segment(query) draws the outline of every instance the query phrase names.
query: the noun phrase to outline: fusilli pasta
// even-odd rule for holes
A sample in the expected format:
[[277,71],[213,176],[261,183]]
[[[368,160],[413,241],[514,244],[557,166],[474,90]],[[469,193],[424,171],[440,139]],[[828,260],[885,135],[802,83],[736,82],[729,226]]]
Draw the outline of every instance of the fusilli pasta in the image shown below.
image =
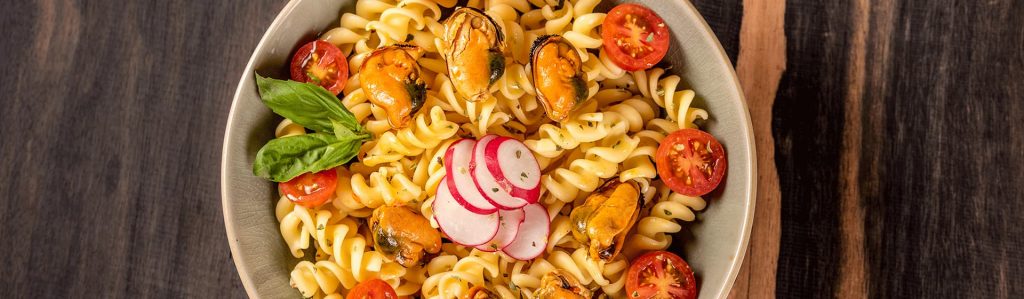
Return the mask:
[[[456,0],[356,0],[355,11],[341,14],[338,26],[318,37],[336,46],[347,56],[350,73],[340,101],[373,137],[361,147],[355,162],[337,169],[337,187],[331,202],[314,209],[296,205],[283,195],[277,202],[275,210],[282,238],[293,257],[304,258],[291,271],[291,284],[306,298],[340,298],[358,283],[375,278],[383,279],[401,295],[418,295],[423,298],[462,298],[473,286],[483,286],[504,298],[533,298],[543,275],[559,269],[569,273],[591,290],[599,290],[613,298],[625,298],[624,286],[630,259],[643,251],[667,249],[672,240],[670,235],[683,229],[678,221],[693,221],[707,203],[700,197],[685,196],[672,191],[656,177],[655,156],[662,138],[681,128],[697,128],[698,121],[709,118],[706,110],[692,107],[696,93],[680,88],[683,79],[660,68],[629,72],[618,66],[604,49],[600,31],[607,14],[594,11],[600,0],[470,0],[461,4],[480,9],[495,21],[505,39],[504,71],[492,84],[489,96],[473,103],[457,95],[441,52],[445,49],[443,15],[458,4]],[[446,175],[444,156],[450,146],[462,137],[479,138],[490,133],[518,138],[536,155],[541,171],[541,200],[551,216],[550,231],[543,255],[531,261],[518,261],[500,252],[492,253],[445,242],[440,253],[421,264],[404,267],[373,247],[374,238],[368,234],[365,220],[380,206],[408,206],[438,227],[431,209],[438,187]],[[573,234],[569,212],[607,180],[637,181],[646,202],[621,254],[607,261],[593,260]],[[397,130],[388,122],[387,111],[369,101],[358,75],[364,60],[375,48],[402,43],[411,44],[425,50],[416,58],[426,85],[425,101],[408,126]],[[550,122],[535,90],[529,48],[539,36],[560,35],[578,51],[587,82],[587,100],[562,122]],[[306,134],[306,129],[286,119],[276,126],[275,138]]]

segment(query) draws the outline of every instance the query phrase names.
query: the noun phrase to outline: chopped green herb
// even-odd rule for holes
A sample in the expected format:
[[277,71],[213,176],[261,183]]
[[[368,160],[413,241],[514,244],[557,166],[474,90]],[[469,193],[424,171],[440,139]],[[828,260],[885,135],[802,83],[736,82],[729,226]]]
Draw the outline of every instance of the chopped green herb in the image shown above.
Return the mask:
[[443,158],[439,156],[436,160],[437,164],[441,165],[445,164],[443,162]]
[[324,224],[320,224],[317,228],[317,230],[323,230],[325,229],[325,225]]
[[496,193],[497,192],[500,190],[497,188],[492,188],[491,191]]
[[639,296],[638,291],[632,291],[634,292],[630,295],[633,297],[637,297]]
[[667,209],[665,209],[663,210],[665,214],[671,216],[672,214],[672,212]]
[[516,150],[515,154],[517,159],[520,158],[521,158],[521,152],[520,150]]
[[528,175],[524,172],[522,172],[521,175],[521,177],[525,179],[526,178],[528,178]]

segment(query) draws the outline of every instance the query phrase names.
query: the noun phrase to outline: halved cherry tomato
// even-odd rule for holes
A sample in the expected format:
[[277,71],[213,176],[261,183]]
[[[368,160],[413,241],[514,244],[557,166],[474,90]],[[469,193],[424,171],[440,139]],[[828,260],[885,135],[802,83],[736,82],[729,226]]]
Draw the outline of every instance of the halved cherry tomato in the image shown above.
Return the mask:
[[378,279],[372,279],[360,283],[351,290],[346,297],[346,299],[397,299],[398,297],[394,289],[388,284],[382,280]]
[[719,185],[727,170],[727,157],[724,148],[713,136],[703,131],[695,129],[681,129],[670,134],[662,140],[655,157],[659,176],[666,185],[674,191],[687,196],[699,196],[709,193]]
[[315,173],[305,173],[288,181],[279,184],[279,189],[281,193],[294,203],[309,208],[315,208],[327,202],[334,196],[337,185],[337,172],[333,169],[327,170]]
[[666,55],[669,45],[669,33],[667,25],[659,16],[647,7],[636,4],[620,4],[609,11],[602,25],[601,31],[605,50],[609,57],[615,64],[628,71],[636,71],[651,68]]
[[342,51],[332,44],[321,40],[315,40],[300,47],[292,58],[290,72],[292,80],[300,82],[310,82],[321,86],[335,94],[341,93],[349,78],[348,62]]
[[627,296],[631,299],[663,298],[668,299],[689,299],[696,298],[697,292],[696,282],[692,271],[688,264],[680,257],[667,251],[654,251],[643,255],[635,259],[632,263],[627,274],[626,285]]

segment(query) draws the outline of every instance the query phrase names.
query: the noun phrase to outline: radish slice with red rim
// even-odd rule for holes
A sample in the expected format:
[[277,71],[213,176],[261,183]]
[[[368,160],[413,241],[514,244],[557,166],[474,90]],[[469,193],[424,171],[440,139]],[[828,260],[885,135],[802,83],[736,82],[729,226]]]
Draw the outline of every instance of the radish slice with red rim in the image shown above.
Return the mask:
[[524,221],[520,225],[518,233],[514,241],[501,250],[511,257],[520,260],[530,260],[537,257],[545,250],[550,227],[550,221],[547,210],[540,204],[535,203],[525,206],[523,209],[525,216]]
[[487,167],[489,160],[495,160],[500,157],[493,155],[487,156],[486,149],[489,143],[494,142],[500,138],[505,138],[495,135],[486,135],[475,144],[472,163],[472,171],[478,190],[496,207],[507,210],[520,208],[531,203],[525,198],[518,198],[511,195],[508,190],[499,184],[498,181]]
[[454,199],[462,206],[472,212],[479,214],[491,214],[498,210],[476,187],[472,173],[473,166],[472,161],[476,142],[470,139],[462,139],[452,144],[447,151],[444,158],[444,162],[446,170],[448,187]]
[[512,242],[517,236],[519,228],[525,217],[525,212],[521,209],[516,209],[514,210],[499,210],[499,228],[497,233],[493,239],[484,244],[477,246],[477,249],[488,252],[493,252],[499,249],[502,249],[512,243]]
[[478,214],[468,210],[455,201],[449,189],[446,177],[439,186],[432,206],[434,217],[438,224],[441,232],[454,242],[466,246],[476,246],[485,243],[494,238],[499,228],[498,213],[486,214]]
[[541,170],[533,152],[522,142],[512,138],[498,137],[486,145],[485,152],[485,157],[497,157],[497,159],[486,159],[487,167],[499,185],[513,197],[525,199],[528,203],[535,203],[539,199]]

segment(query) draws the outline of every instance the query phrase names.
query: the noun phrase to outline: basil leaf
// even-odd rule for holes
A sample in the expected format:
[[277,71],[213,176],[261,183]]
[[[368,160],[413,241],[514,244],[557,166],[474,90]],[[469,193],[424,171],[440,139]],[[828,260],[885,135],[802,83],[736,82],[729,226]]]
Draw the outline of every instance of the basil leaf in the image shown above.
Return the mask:
[[340,137],[329,133],[314,133],[273,139],[261,148],[257,153],[253,168],[254,174],[277,182],[286,182],[304,173],[321,171],[339,166],[347,162],[356,156],[363,141],[369,138],[369,135],[364,133],[358,134],[351,133]]
[[263,103],[276,113],[302,126],[317,132],[334,133],[334,123],[338,123],[351,131],[359,133],[365,132],[352,113],[343,106],[337,96],[318,85],[287,80],[279,80],[261,76],[257,74],[256,78],[259,91]]

